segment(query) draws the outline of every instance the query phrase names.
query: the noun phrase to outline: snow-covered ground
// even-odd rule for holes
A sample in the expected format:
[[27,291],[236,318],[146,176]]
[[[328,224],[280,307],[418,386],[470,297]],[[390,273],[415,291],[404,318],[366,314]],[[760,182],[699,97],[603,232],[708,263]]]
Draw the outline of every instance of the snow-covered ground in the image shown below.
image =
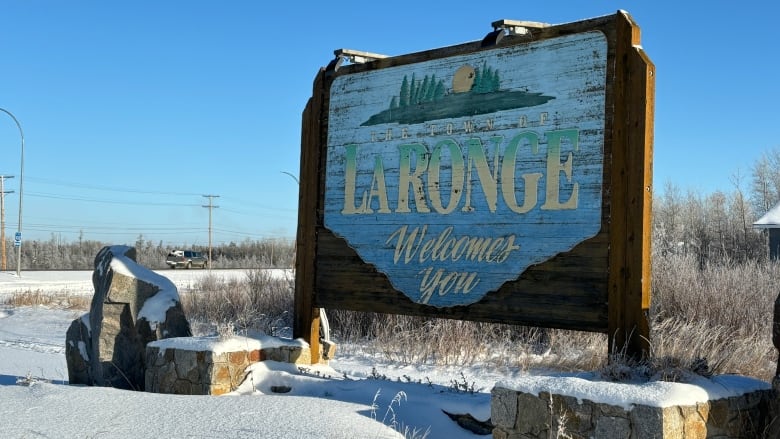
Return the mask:
[[[91,296],[94,291],[92,281],[92,271],[74,271],[22,271],[19,278],[15,272],[0,272],[0,300],[6,295],[26,291],[39,291],[49,293],[65,292],[71,294],[82,294]],[[211,275],[227,279],[246,279],[246,270],[240,269],[189,270],[180,269],[178,270],[156,270],[155,272],[168,278],[176,285],[180,292],[188,290],[196,284],[198,280],[206,276]],[[286,269],[269,269],[268,271],[272,276],[285,277],[293,276],[291,271]]]
[[[444,413],[469,414],[482,421],[490,417],[490,391],[497,382],[511,388],[554,391],[628,407],[634,402],[662,406],[693,402],[740,393],[746,390],[769,387],[767,383],[740,377],[722,377],[712,380],[702,379],[690,384],[652,383],[633,385],[593,382],[592,374],[544,376],[530,376],[521,371],[488,369],[477,366],[451,367],[388,364],[384,359],[366,354],[339,355],[328,365],[302,370],[290,365],[268,362],[254,365],[251,376],[254,386],[245,386],[232,394],[220,397],[163,395],[104,388],[68,386],[64,349],[65,333],[69,325],[82,311],[0,305],[0,432],[7,438],[46,437],[251,437],[284,438],[367,438],[402,437],[421,437],[454,439],[482,437],[461,428]],[[27,290],[47,293],[92,294],[91,271],[23,272],[21,278],[12,273],[0,272],[0,297]],[[205,270],[164,270],[158,272],[173,281],[180,290],[188,289]],[[287,385],[293,390],[286,394],[273,394],[267,390],[276,385]],[[219,276],[244,276],[243,270],[215,270]],[[457,391],[452,382],[464,382],[474,387],[474,392]],[[275,275],[287,275],[281,269]]]

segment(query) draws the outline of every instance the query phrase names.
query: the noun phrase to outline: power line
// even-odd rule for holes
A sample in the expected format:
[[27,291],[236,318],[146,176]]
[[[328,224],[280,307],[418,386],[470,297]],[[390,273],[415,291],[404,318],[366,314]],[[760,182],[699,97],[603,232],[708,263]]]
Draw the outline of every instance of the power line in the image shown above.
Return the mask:
[[[155,195],[163,195],[181,197],[197,196],[201,194],[196,193],[161,191],[146,190],[133,188],[105,186],[96,185],[37,177],[27,177],[27,179],[35,182],[52,185],[59,187],[70,187],[84,189],[89,189],[110,192]],[[104,199],[55,193],[39,192],[34,192],[30,194],[35,197],[111,204],[179,206],[196,207],[196,204],[180,203],[143,202],[108,200]],[[245,208],[254,208],[266,210],[297,212],[297,208],[283,208],[276,206],[259,204],[254,201],[247,200],[230,196],[220,197],[224,200],[228,200],[236,203]],[[231,212],[243,215],[253,215],[253,213],[243,210],[230,209]]]
[[[200,206],[196,204],[182,203],[154,202],[144,201],[146,202],[134,201],[122,201],[102,199],[48,193],[34,192],[28,192],[27,195],[37,198],[43,198],[76,201],[95,203],[127,205],[154,206],[168,206],[191,207],[197,207]],[[297,212],[297,209],[275,208],[263,205],[254,205],[260,209],[265,209],[279,211]],[[224,209],[225,211],[241,215],[252,216],[258,214],[234,209]],[[288,218],[286,215],[279,218]],[[267,216],[267,214],[262,215]]]
[[63,196],[58,194],[37,193],[33,192],[32,193],[28,192],[28,196],[43,198],[90,202],[96,203],[111,204],[137,205],[152,206],[174,206],[193,207],[197,207],[197,204],[173,203],[151,202],[142,202],[124,201],[108,200],[80,197]]
[[34,177],[27,177],[28,180],[59,186],[66,186],[80,188],[114,192],[122,192],[144,194],[171,195],[180,196],[196,196],[200,194],[194,193],[174,192],[142,190],[138,189],[93,185],[83,183],[69,182],[58,180]]
[[[242,206],[253,206],[261,209],[278,210],[294,212],[297,212],[298,208],[281,208],[276,206],[259,204],[255,202],[246,200],[240,198],[229,196],[223,196],[222,199],[236,202]],[[297,199],[296,202],[297,205]]]
[[[213,222],[212,209],[225,206],[214,206],[214,199],[220,195],[200,195],[209,199],[210,207],[210,221],[209,228],[205,229],[195,224],[139,224],[135,225],[122,222],[89,221],[88,219],[74,219],[70,220],[60,217],[42,217],[37,221],[33,220],[28,226],[31,231],[70,234],[78,233],[106,235],[129,235],[135,233],[141,233],[145,235],[179,236],[196,235],[208,231],[213,247],[215,233],[241,239],[259,239],[278,236],[285,237],[282,233],[236,230],[232,228],[215,228]],[[170,203],[143,201],[122,201],[89,196],[71,196],[62,194],[41,192],[33,192],[30,196],[38,198],[69,200],[78,202],[101,203],[113,205],[121,205],[177,207],[198,207],[198,204],[180,203]],[[223,209],[227,213],[249,216],[257,216],[261,215],[265,218],[275,218],[290,219],[290,215],[277,211],[286,209],[273,209],[282,215],[270,213],[251,212],[245,208],[251,209],[256,208],[243,200],[240,210],[228,208]],[[152,193],[158,195],[190,195],[181,193],[143,191],[104,187],[100,187],[101,190],[140,193]],[[94,186],[74,184],[70,186],[99,188]],[[217,237],[220,242],[231,240],[221,237]],[[241,201],[228,196],[233,202]],[[33,180],[50,181],[55,180],[35,179]]]

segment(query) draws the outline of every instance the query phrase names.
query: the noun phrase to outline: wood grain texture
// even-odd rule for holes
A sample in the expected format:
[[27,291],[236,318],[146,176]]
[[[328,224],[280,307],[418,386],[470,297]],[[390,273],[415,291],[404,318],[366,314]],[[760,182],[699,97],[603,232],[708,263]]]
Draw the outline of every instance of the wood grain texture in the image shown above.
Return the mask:
[[640,41],[640,29],[626,14],[618,14],[616,27],[617,35],[617,54],[616,61],[613,167],[613,228],[611,232],[609,312],[609,332],[610,352],[624,351],[630,356],[639,358],[649,352],[650,335],[647,314],[650,306],[651,276],[650,253],[652,194],[652,162],[655,68],[639,45]]
[[605,237],[600,235],[549,261],[527,269],[517,281],[505,283],[498,291],[488,294],[480,301],[472,305],[441,308],[416,304],[392,287],[386,276],[362,261],[354,251],[340,238],[323,228],[318,228],[318,258],[316,306],[331,308],[401,314],[432,316],[490,322],[508,322],[526,325],[605,332],[607,325],[606,267],[607,259]]
[[[600,179],[601,187],[597,232],[568,249],[517,273],[503,273],[510,278],[496,289],[489,291],[476,303],[439,307],[417,303],[398,290],[383,271],[363,260],[351,244],[325,226],[327,170],[339,162],[327,158],[329,120],[342,115],[329,113],[332,85],[344,76],[397,67],[487,50],[475,42],[382,59],[364,64],[354,64],[318,77],[308,111],[311,121],[304,123],[301,172],[301,199],[299,219],[295,334],[316,339],[311,325],[317,321],[311,312],[321,307],[518,324],[609,333],[612,348],[627,341],[631,352],[638,353],[647,347],[640,341],[648,337],[646,314],[650,298],[650,236],[654,68],[645,54],[635,46],[639,41],[638,28],[625,13],[620,12],[614,15],[531,30],[529,34],[508,36],[499,43],[502,48],[598,30],[607,40],[605,73],[607,78],[604,92],[603,153],[604,160]],[[368,243],[387,244],[380,237]],[[626,339],[615,338],[623,333]]]
[[319,339],[320,323],[319,309],[314,308],[316,257],[316,226],[318,219],[317,207],[320,200],[320,180],[319,176],[321,136],[323,131],[320,114],[322,110],[323,82],[324,71],[320,71],[314,82],[312,98],[308,102],[302,116],[301,162],[300,169],[298,227],[296,241],[296,263],[295,304],[293,324],[293,338],[304,338],[310,347],[312,365],[320,362],[320,343]]

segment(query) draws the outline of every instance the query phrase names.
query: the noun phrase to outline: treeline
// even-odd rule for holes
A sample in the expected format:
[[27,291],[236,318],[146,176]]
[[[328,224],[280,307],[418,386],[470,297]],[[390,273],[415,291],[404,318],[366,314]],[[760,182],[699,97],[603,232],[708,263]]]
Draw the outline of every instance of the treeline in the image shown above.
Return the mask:
[[[25,241],[22,247],[21,264],[22,270],[92,270],[95,256],[103,246],[118,244],[92,240],[80,239],[74,242],[65,241],[58,235],[53,235],[47,241],[37,240]],[[294,246],[292,240],[282,239],[271,239],[253,240],[247,239],[238,243],[234,242],[212,246],[212,268],[290,268],[294,261]],[[174,246],[148,240],[141,235],[134,242],[123,244],[134,246],[137,251],[137,262],[151,269],[166,269],[165,260],[168,252],[175,249],[190,249],[208,254],[208,246],[196,245],[188,245]],[[10,271],[16,269],[16,251],[10,239],[6,241],[6,269]]]
[[750,261],[763,262],[768,259],[768,230],[754,228],[752,224],[769,211],[780,199],[780,146],[761,156],[753,166],[749,178],[736,173],[730,177],[731,188],[730,192],[719,191],[706,195],[699,194],[689,190],[685,193],[669,182],[665,184],[661,194],[653,198],[653,251],[656,257],[671,254],[694,256],[702,267],[709,263],[734,262],[738,263]]
[[654,199],[653,232],[653,252],[656,257],[668,255],[687,255],[694,256],[702,267],[708,263],[757,261],[762,262],[768,258],[768,234],[766,230],[753,228],[753,223],[765,213],[757,210],[750,202],[742,190],[736,189],[730,193],[718,191],[704,196],[690,191],[684,194],[675,186],[667,184],[663,195]]

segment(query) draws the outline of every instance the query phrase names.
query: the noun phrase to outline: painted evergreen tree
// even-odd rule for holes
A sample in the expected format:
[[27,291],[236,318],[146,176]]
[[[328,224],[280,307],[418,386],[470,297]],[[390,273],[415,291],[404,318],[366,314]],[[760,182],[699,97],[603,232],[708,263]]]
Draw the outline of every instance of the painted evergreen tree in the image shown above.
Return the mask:
[[433,74],[431,78],[427,92],[426,91],[425,101],[430,102],[434,100],[435,94],[435,90],[437,86],[435,73]]
[[446,91],[443,80],[440,80],[437,84],[434,91],[434,100],[438,100],[443,98],[446,93]]
[[435,74],[430,76],[425,75],[422,81],[417,80],[415,74],[413,74],[411,80],[405,75],[402,81],[398,96],[392,96],[389,109],[395,109],[418,104],[425,102],[431,102],[442,99],[446,93],[446,88],[443,80],[436,80]]
[[399,106],[401,107],[405,107],[409,105],[410,97],[410,90],[408,80],[406,75],[405,75],[402,82],[401,87],[399,98],[400,99]]
[[489,86],[489,92],[494,92],[498,91],[500,86],[500,82],[498,70],[496,70],[492,72],[491,79]]
[[428,75],[426,75],[423,80],[418,95],[417,103],[419,103],[424,102],[427,95],[429,84],[429,79]]
[[475,70],[475,78],[470,91],[478,93],[480,92],[480,85],[482,81],[482,75],[481,70],[478,66]]
[[474,82],[472,85],[471,91],[475,93],[489,93],[498,91],[500,87],[500,78],[497,70],[495,71],[484,62],[482,68],[478,67],[475,70],[475,77]]
[[417,84],[416,77],[415,73],[412,73],[412,75],[410,83],[410,93],[409,104],[412,105],[417,103]]

